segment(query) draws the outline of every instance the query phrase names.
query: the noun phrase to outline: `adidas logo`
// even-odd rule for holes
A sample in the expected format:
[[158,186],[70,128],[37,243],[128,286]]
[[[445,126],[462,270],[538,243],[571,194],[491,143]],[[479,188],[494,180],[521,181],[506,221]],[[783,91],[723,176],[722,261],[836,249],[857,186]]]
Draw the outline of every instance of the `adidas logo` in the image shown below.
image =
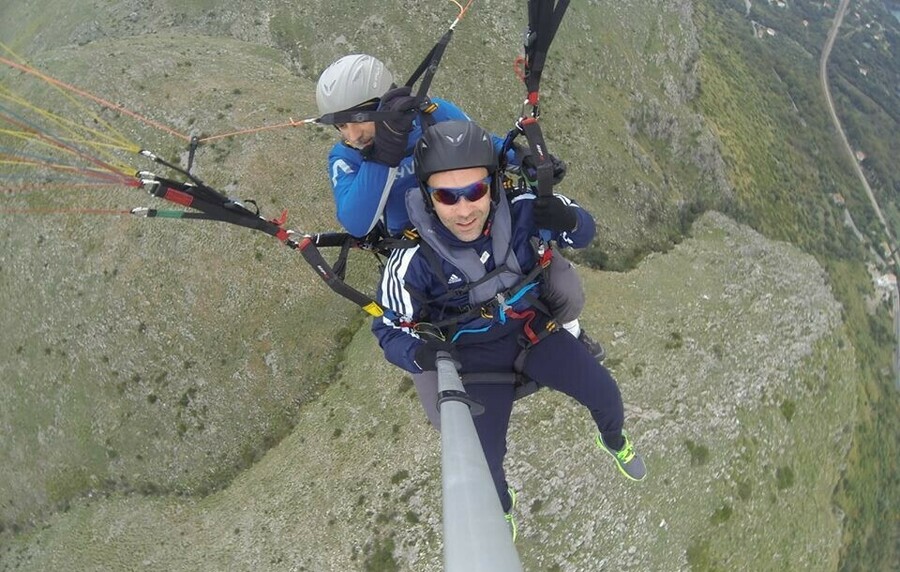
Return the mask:
[[452,273],[447,282],[448,285],[458,283],[462,281],[463,280],[454,273]]

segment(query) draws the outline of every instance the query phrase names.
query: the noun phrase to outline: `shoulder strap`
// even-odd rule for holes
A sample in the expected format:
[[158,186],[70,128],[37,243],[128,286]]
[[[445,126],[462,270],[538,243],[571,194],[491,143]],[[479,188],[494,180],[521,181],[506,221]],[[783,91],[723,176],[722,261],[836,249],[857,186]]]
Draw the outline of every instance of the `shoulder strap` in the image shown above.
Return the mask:
[[464,275],[469,286],[469,301],[472,306],[478,305],[494,298],[496,294],[517,284],[523,274],[511,244],[512,227],[509,207],[503,192],[496,207],[492,227],[492,248],[496,266],[499,271],[493,276],[486,278],[487,272],[479,255],[474,249],[453,247],[441,240],[437,234],[435,217],[426,211],[424,200],[420,193],[413,190],[406,194],[407,209],[412,223],[418,230],[421,239],[441,258],[460,270]]
[[533,106],[537,106],[539,95],[539,86],[543,69],[550,46],[566,10],[570,0],[528,0],[528,17],[529,21],[524,38],[524,82],[528,91],[528,102]]

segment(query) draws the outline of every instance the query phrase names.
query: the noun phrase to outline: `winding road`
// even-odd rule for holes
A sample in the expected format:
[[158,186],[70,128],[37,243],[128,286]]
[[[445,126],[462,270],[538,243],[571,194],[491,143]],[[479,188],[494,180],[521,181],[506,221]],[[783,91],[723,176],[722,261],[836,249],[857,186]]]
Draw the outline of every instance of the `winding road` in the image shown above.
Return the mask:
[[848,140],[837,115],[828,82],[827,63],[844,16],[850,0],[841,0],[831,28],[821,55],[819,67],[820,80],[831,117],[845,149],[852,162],[855,171],[867,194],[873,208],[886,233],[889,245],[893,251],[892,256],[896,268],[900,268],[900,253],[896,252],[894,237],[871,188]]
[[[821,84],[833,123],[853,164],[855,171],[865,190],[873,208],[883,227],[888,240],[895,269],[895,274],[900,274],[900,256],[889,226],[885,218],[848,140],[837,115],[831,95],[827,73],[827,63],[837,35],[850,0],[841,0],[831,28],[821,55],[819,70]],[[900,390],[900,292],[896,286],[892,293],[892,298],[896,347],[894,353],[894,364],[895,388]]]

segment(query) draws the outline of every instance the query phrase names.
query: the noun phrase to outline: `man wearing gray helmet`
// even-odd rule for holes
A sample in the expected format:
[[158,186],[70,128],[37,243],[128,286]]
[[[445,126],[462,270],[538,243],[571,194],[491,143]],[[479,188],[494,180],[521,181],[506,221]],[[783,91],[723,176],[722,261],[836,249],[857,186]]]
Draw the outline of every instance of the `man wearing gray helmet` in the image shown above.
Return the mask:
[[[369,55],[353,54],[338,59],[321,74],[316,87],[316,100],[320,115],[324,116],[338,112],[394,111],[405,112],[403,118],[392,121],[347,121],[334,124],[343,140],[332,148],[328,158],[329,174],[333,190],[338,220],[352,236],[365,237],[383,217],[388,234],[397,235],[410,225],[403,200],[406,191],[416,186],[413,170],[412,146],[421,136],[422,128],[420,115],[412,107],[408,88],[395,88],[393,76],[381,61]],[[458,107],[445,100],[433,97],[432,102],[436,107],[429,115],[434,122],[469,119]],[[498,153],[503,140],[496,139],[495,143]]]
[[[328,172],[333,190],[337,219],[352,236],[367,236],[381,221],[388,235],[395,236],[411,226],[405,203],[405,196],[410,189],[417,189],[412,152],[423,131],[422,118],[426,115],[431,123],[469,119],[467,115],[451,102],[438,98],[430,98],[431,106],[427,113],[420,113],[407,87],[396,88],[392,74],[379,59],[364,54],[351,54],[338,59],[324,70],[317,81],[316,100],[320,116],[341,120],[333,123],[343,140],[334,145],[328,156]],[[599,362],[605,357],[605,350],[581,329],[577,318],[584,304],[584,294],[579,277],[570,263],[560,256],[545,293],[548,305],[558,312],[557,318],[566,330],[581,341]],[[435,371],[414,374],[415,385],[423,402],[436,392]],[[386,121],[370,121],[366,114],[374,111],[392,111],[397,118]],[[425,408],[434,427],[439,427],[439,419],[433,407]],[[503,139],[492,135],[491,144],[498,155],[503,145]],[[564,174],[565,164],[558,161],[560,180]]]

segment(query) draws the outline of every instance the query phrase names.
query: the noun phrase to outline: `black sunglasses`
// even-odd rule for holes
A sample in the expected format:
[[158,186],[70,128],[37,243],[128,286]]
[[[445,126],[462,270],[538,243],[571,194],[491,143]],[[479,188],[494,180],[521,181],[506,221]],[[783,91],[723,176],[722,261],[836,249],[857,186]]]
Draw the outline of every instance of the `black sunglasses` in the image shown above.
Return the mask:
[[476,201],[482,198],[490,191],[491,181],[491,175],[464,187],[454,188],[438,188],[428,187],[430,195],[433,201],[446,205],[454,205],[458,202],[460,198],[464,198],[470,202]]

